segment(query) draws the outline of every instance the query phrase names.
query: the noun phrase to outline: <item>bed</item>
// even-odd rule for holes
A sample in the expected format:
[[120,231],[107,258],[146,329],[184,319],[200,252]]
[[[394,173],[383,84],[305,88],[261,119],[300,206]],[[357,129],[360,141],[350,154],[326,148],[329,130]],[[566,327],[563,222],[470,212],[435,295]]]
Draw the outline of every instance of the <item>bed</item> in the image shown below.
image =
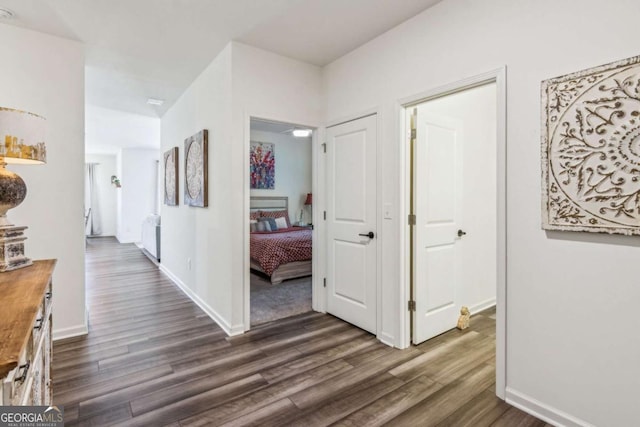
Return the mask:
[[[292,226],[288,214],[288,197],[251,197],[250,210],[250,220],[253,230],[250,234],[250,268],[269,277],[272,284],[279,284],[284,280],[312,275],[312,230],[306,227],[300,227]],[[277,221],[282,226],[286,221],[286,226],[280,227],[274,231],[259,231],[252,225],[257,223],[259,219],[266,218],[285,218]]]

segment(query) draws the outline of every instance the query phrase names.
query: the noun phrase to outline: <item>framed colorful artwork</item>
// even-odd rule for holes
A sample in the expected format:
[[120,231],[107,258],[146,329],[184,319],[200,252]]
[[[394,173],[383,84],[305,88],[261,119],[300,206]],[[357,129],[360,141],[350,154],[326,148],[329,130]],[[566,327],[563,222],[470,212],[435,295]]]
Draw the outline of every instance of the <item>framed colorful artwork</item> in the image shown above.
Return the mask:
[[200,207],[208,207],[208,131],[205,129],[190,137],[185,140],[185,176],[184,203],[189,206]]
[[640,55],[628,59],[580,71],[543,81],[541,90],[542,106],[542,228],[550,230],[601,232],[631,235],[640,235],[640,96]]
[[250,189],[275,189],[275,167],[274,144],[272,143],[259,142],[251,141],[250,150]]
[[164,153],[164,204],[170,206],[177,206],[178,204],[178,147],[174,147]]

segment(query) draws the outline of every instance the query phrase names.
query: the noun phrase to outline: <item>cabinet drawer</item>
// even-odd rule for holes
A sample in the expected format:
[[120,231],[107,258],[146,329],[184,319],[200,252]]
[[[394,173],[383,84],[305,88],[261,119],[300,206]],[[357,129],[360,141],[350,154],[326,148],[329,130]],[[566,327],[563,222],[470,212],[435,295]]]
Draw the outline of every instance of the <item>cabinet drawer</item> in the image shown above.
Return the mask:
[[24,405],[43,405],[44,401],[44,377],[43,373],[44,367],[43,350],[39,349],[34,362],[33,361],[29,369],[27,384],[25,384],[24,395],[22,401]]
[[44,300],[38,309],[37,313],[36,318],[32,327],[31,336],[31,345],[33,349],[37,349],[40,345],[40,342],[46,327],[47,319],[45,310]]
[[52,299],[52,283],[53,282],[49,281],[43,298],[43,302],[44,310],[45,314],[50,313],[51,309]]
[[25,394],[25,390],[27,390],[27,383],[31,375],[32,353],[32,348],[29,342],[26,349],[22,354],[19,360],[19,365],[11,371],[3,381],[3,405],[21,405]]
[[42,348],[42,354],[44,367],[44,371],[42,376],[43,386],[43,400],[42,404],[45,405],[50,406],[52,402],[51,366],[51,360],[53,351],[51,342],[52,332],[52,316],[50,313],[48,322],[47,331],[45,331],[44,344]]

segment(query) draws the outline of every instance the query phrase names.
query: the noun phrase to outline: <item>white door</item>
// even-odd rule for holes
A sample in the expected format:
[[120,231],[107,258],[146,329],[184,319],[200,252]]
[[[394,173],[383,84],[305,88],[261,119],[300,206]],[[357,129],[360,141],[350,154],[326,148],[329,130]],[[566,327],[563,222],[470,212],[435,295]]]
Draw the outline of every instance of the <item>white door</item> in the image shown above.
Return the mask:
[[376,315],[377,303],[376,292],[377,270],[376,189],[376,146],[377,136],[376,115],[366,117],[332,127],[327,129],[327,224],[328,244],[327,311],[332,314],[369,332],[376,333]]
[[414,314],[414,331],[413,342],[417,344],[455,327],[460,312],[459,295],[461,264],[461,246],[464,232],[460,223],[462,198],[462,159],[463,139],[461,122],[427,113],[424,108],[417,106],[416,130],[417,134],[414,155],[414,195],[416,220],[415,233],[414,261],[415,269],[414,283],[416,307]]

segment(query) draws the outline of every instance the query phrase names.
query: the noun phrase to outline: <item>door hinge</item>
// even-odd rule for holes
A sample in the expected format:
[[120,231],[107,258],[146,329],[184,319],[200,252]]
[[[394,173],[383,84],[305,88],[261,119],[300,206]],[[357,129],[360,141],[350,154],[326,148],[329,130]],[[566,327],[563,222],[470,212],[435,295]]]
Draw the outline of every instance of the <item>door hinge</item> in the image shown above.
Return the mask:
[[417,108],[414,108],[414,109],[410,117],[410,121],[411,137],[412,140],[415,140],[417,136]]
[[325,289],[327,285],[326,281],[327,282],[326,278],[323,278],[323,287],[325,287]]
[[326,220],[327,218],[326,211],[323,211],[323,219]]
[[416,311],[416,304],[415,300],[412,300],[408,301],[408,311]]
[[325,154],[327,151],[327,146],[326,142],[324,143],[322,143],[323,151]]
[[416,215],[414,214],[409,214],[408,217],[408,225],[416,225]]

